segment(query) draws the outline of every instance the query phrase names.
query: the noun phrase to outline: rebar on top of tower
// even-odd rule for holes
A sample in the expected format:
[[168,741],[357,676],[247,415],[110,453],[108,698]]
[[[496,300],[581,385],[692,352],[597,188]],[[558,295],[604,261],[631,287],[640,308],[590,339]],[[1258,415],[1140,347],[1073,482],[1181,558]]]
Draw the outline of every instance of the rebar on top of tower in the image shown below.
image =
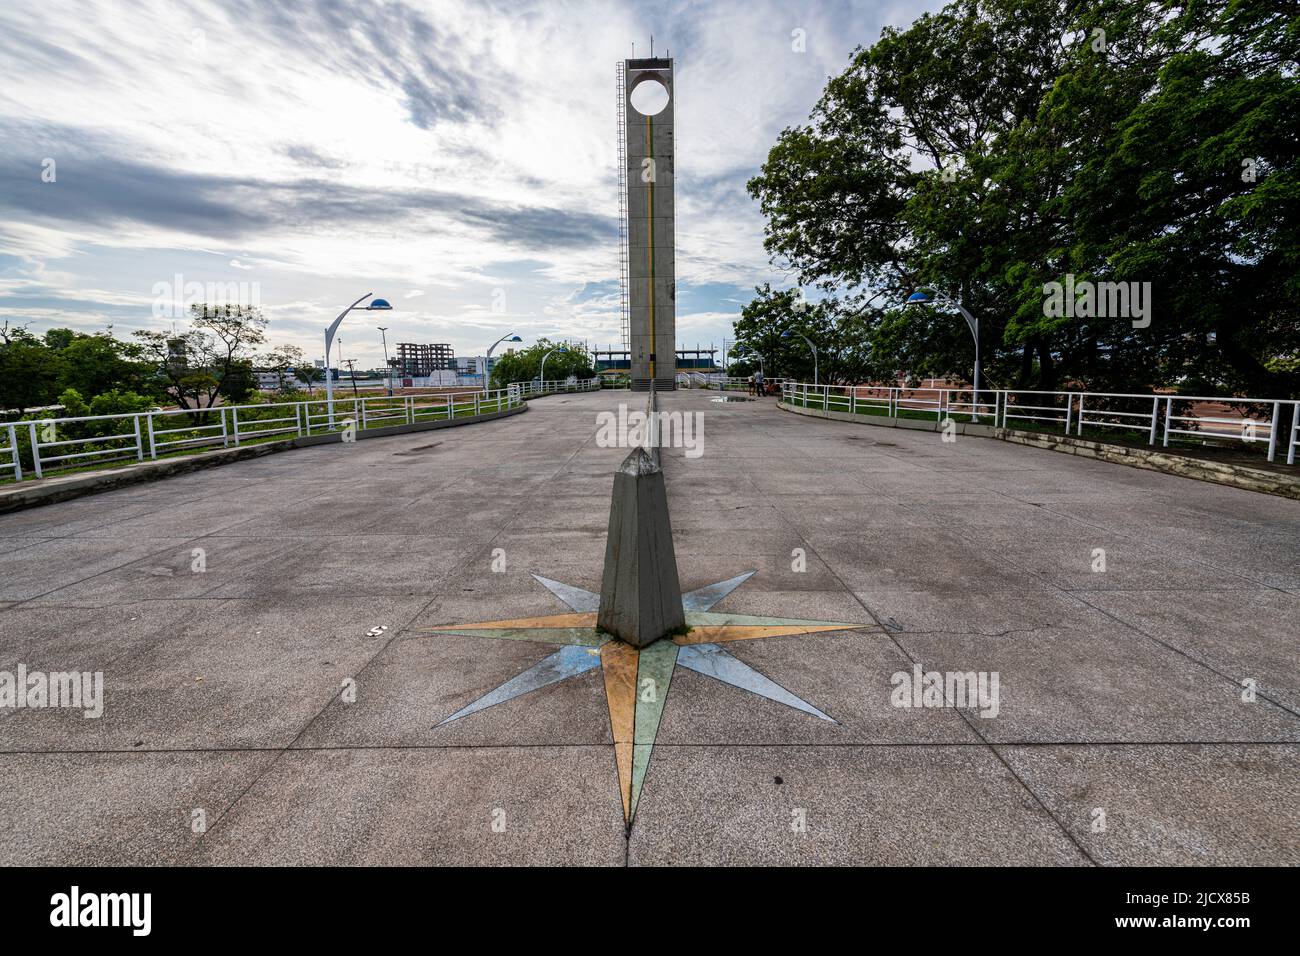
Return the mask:
[[620,332],[623,349],[630,349],[629,318],[629,272],[627,218],[626,115],[625,108],[625,66],[621,61],[615,63],[618,170],[619,238],[620,318]]

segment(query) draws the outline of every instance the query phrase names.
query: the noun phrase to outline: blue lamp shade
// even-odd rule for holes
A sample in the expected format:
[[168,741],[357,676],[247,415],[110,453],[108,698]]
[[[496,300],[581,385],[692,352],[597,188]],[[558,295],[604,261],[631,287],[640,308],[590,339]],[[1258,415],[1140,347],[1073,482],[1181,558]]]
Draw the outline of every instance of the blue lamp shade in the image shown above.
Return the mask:
[[780,337],[784,339],[791,337],[791,332],[788,330],[786,330],[781,333]]
[[523,341],[521,337],[516,335],[507,340],[513,342],[521,342]]
[[390,310],[393,308],[387,300],[382,298],[375,298],[367,307],[368,309],[375,310]]
[[926,304],[930,302],[931,298],[930,294],[919,290],[910,295],[907,299],[905,304],[909,305]]

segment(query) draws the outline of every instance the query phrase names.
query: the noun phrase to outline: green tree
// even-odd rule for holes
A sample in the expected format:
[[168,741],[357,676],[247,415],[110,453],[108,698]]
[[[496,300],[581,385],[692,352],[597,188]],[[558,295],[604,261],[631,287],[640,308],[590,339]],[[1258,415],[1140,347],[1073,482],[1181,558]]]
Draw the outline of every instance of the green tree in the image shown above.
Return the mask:
[[95,396],[114,389],[140,393],[153,391],[161,383],[145,359],[143,350],[138,344],[121,340],[105,333],[87,335],[64,329],[54,329],[44,335],[46,345],[57,348],[64,367],[60,383],[65,388],[73,388],[83,395]]
[[12,328],[6,323],[0,334],[0,412],[15,412],[20,416],[28,409],[55,403],[59,383],[65,372],[64,363],[59,354],[22,328]]
[[595,378],[596,372],[590,355],[583,346],[561,343],[555,343],[544,338],[529,347],[508,352],[495,360],[491,375],[491,388],[503,388],[510,383],[532,381],[540,375],[542,358],[549,352],[555,350],[546,361],[545,371],[547,380],[562,380],[572,376],[582,379]]
[[[1300,105],[1294,67],[1300,51],[1300,8],[1255,0],[1200,0],[1193,2],[959,0],[856,53],[847,71],[831,80],[807,124],[784,130],[749,189],[767,217],[765,244],[775,263],[842,299],[841,314],[856,317],[878,363],[925,374],[968,374],[973,348],[960,317],[941,309],[902,310],[897,304],[916,286],[933,286],[960,300],[981,320],[983,357],[989,384],[1053,389],[1070,382],[1119,392],[1164,384],[1199,390],[1238,390],[1285,398],[1300,393],[1295,357],[1300,348],[1297,147]],[[1149,327],[1134,327],[1127,317],[1049,314],[1043,286],[1069,274],[1082,281],[1150,282],[1154,309]]]
[[195,303],[191,308],[191,323],[188,331],[177,334],[148,330],[135,333],[146,356],[182,406],[190,408],[206,408],[212,406],[218,396],[237,401],[242,400],[255,388],[251,359],[256,347],[264,343],[267,321],[257,307],[232,305],[214,307]]
[[[775,291],[766,283],[755,289],[756,297],[742,309],[741,318],[734,323],[738,349],[762,354],[765,374],[770,378],[789,378],[811,382],[816,371],[822,384],[840,384],[893,379],[893,366],[888,362],[879,360],[871,344],[879,315],[878,311],[832,297],[809,303],[797,289]],[[742,356],[731,365],[732,375],[745,376],[760,368],[757,359]],[[812,352],[803,336],[817,348],[816,363]]]

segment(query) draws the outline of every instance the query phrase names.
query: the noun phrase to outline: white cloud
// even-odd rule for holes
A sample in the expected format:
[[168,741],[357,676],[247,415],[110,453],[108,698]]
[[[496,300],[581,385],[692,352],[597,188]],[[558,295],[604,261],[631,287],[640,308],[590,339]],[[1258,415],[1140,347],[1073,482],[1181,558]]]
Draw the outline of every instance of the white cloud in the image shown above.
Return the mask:
[[[0,178],[0,212],[42,188],[102,200],[72,206],[80,216],[0,215],[0,255],[19,260],[0,274],[36,281],[61,303],[34,301],[0,285],[0,317],[102,325],[106,315],[147,326],[149,287],[179,272],[198,281],[256,280],[276,337],[316,350],[317,330],[364,290],[404,303],[385,319],[400,341],[438,336],[470,355],[504,332],[616,341],[617,295],[582,297],[584,288],[617,278],[613,63],[653,34],[676,58],[678,192],[677,273],[679,289],[713,305],[679,317],[680,338],[728,336],[736,295],[774,276],[762,247],[762,219],[744,189],[781,127],[804,120],[829,75],[843,69],[854,46],[874,41],[883,22],[903,23],[932,3],[812,3],[798,10],[776,0],[667,6],[542,0],[491,6],[466,0],[410,2],[281,5],[252,0],[49,0],[0,8],[0,124],[1,166],[17,164],[26,186]],[[58,159],[58,182],[42,185],[31,156]],[[378,365],[383,359],[377,335],[348,356]],[[507,314],[490,311],[497,288],[507,289]],[[790,48],[795,28],[807,31],[805,52]],[[93,194],[112,178],[115,195]]]

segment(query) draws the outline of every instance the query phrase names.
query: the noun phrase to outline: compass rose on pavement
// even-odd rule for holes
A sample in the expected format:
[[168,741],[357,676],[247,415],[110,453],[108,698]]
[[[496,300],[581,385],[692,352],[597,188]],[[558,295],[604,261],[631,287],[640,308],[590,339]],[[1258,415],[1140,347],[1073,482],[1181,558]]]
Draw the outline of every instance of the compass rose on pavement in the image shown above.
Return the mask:
[[433,627],[428,632],[559,645],[554,653],[441,721],[437,727],[467,718],[538,689],[602,668],[614,746],[617,777],[627,827],[632,824],[676,667],[682,667],[801,712],[809,718],[836,723],[828,715],[729,653],[724,646],[731,642],[863,628],[870,624],[773,618],[711,612],[713,607],[755,573],[751,571],[682,595],[688,632],[662,639],[639,649],[599,631],[596,625],[600,594],[533,574],[534,578],[568,607],[571,613]]

